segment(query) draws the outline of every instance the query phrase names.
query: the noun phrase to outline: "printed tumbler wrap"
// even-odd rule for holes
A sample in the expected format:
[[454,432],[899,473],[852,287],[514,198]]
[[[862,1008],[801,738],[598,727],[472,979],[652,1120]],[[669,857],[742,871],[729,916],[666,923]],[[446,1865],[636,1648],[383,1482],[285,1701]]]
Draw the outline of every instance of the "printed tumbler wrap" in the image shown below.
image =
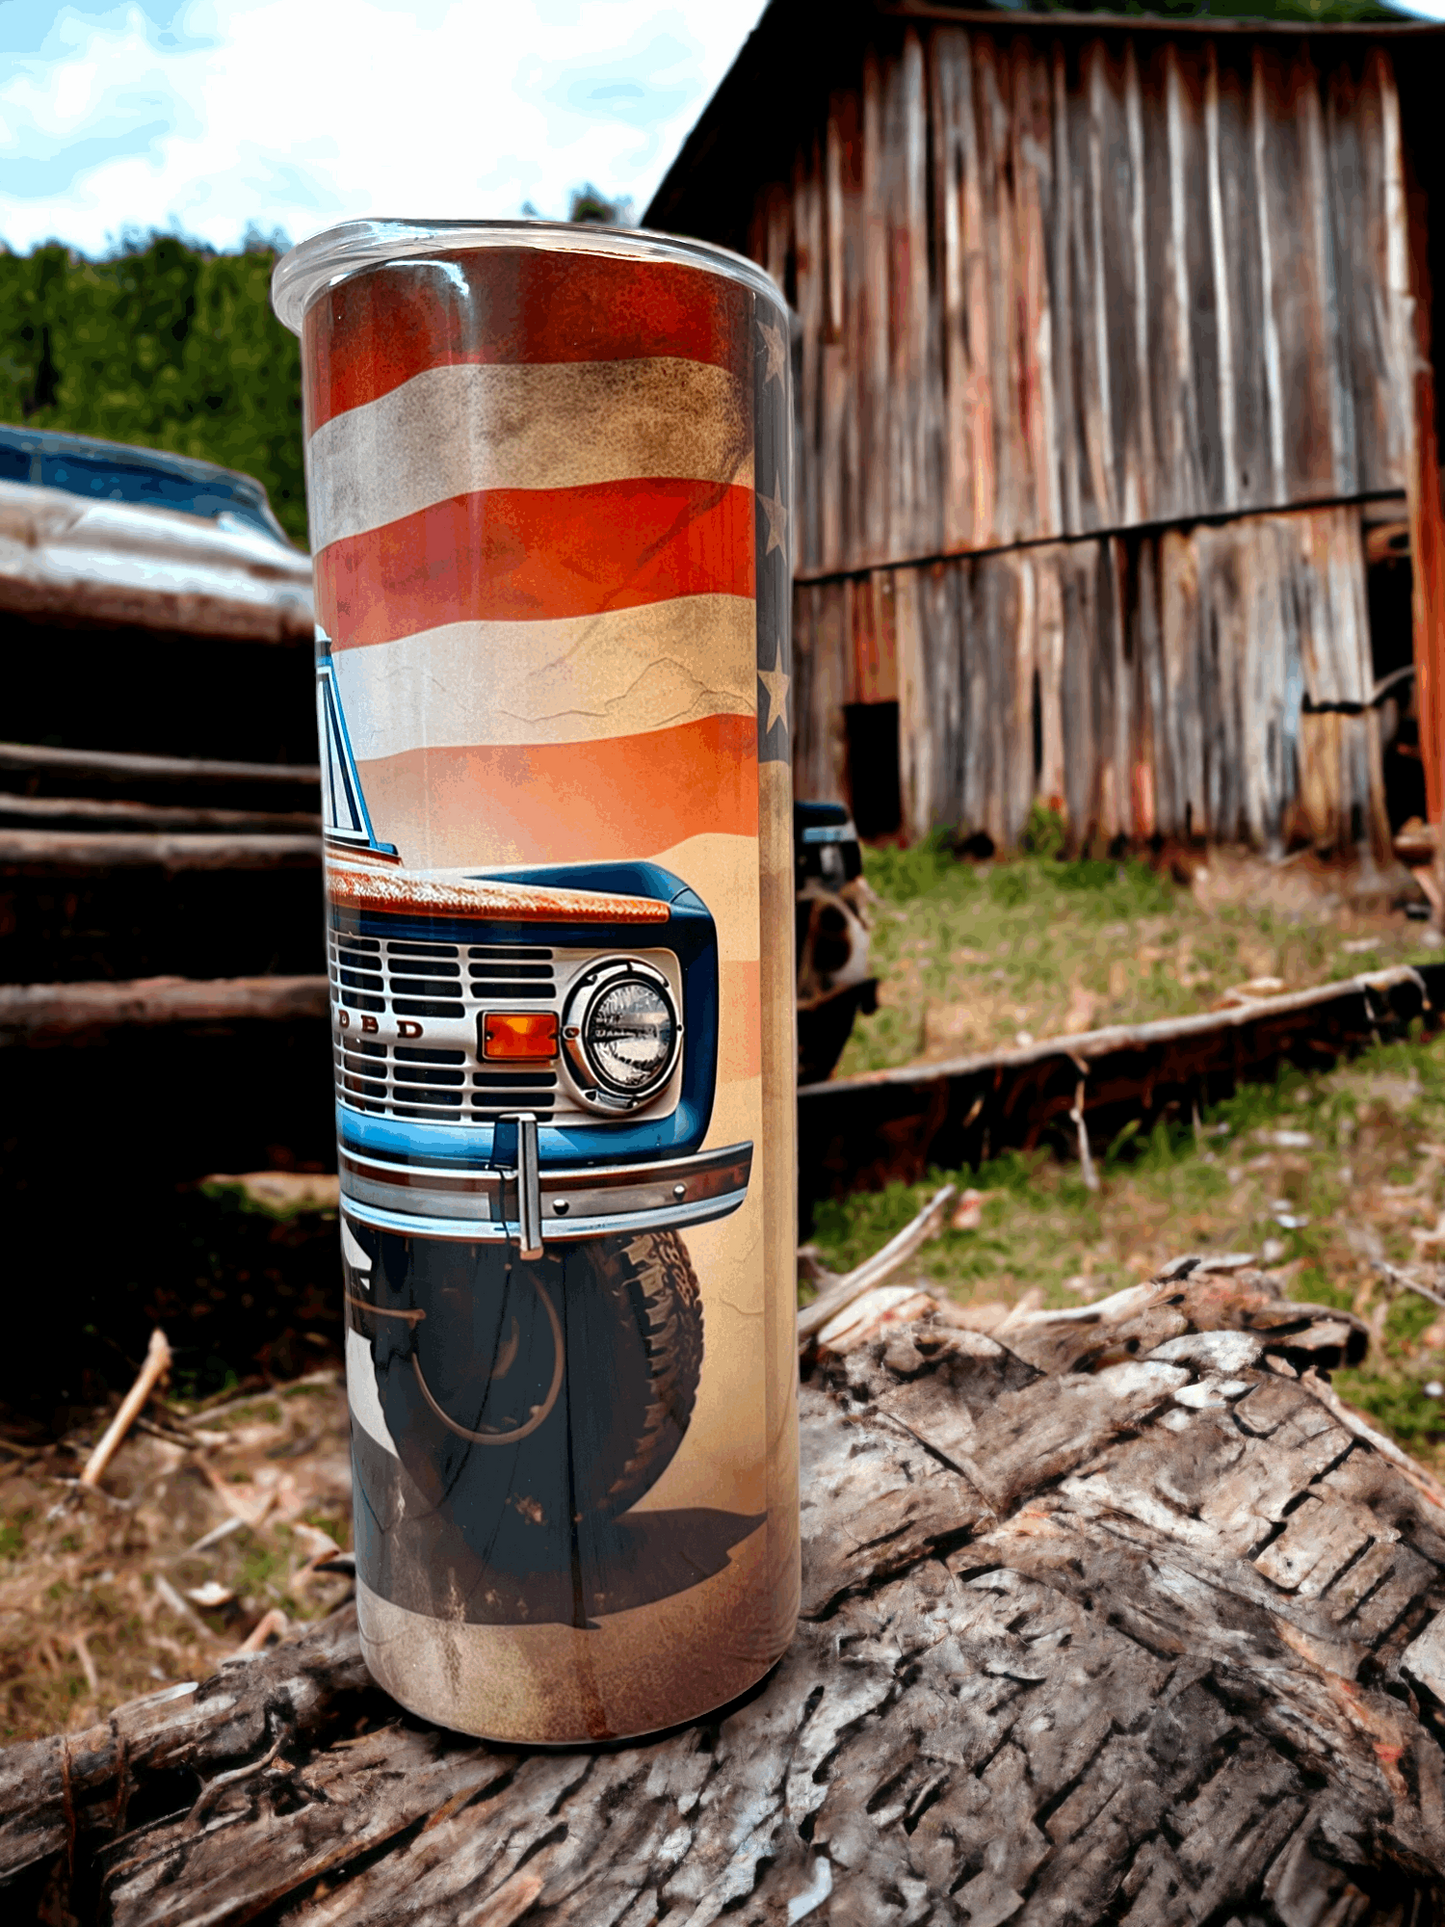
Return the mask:
[[[365,265],[312,298],[303,326],[309,504],[315,562],[360,1619],[370,1669],[401,1702],[440,1722],[502,1740],[560,1742],[650,1731],[721,1705],[758,1679],[789,1641],[797,1605],[793,928],[789,717],[790,409],[787,313],[754,270],[700,247],[518,229],[437,237],[433,249]],[[594,1040],[622,1083],[592,1068]]]

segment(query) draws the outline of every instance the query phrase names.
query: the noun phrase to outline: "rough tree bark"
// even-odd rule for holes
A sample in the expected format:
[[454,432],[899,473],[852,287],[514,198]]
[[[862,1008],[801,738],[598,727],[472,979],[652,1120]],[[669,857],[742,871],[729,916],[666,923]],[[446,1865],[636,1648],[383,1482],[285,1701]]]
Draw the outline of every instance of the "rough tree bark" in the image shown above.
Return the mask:
[[546,1754],[488,1748],[403,1717],[366,1682],[348,1610],[293,1645],[125,1709],[91,1731],[0,1753],[0,1861],[18,1921],[42,1901],[50,1920],[226,1924],[261,1919],[291,1927],[506,1927],[515,1920],[589,1927],[819,1922],[835,1927],[1127,1922],[1133,1927],[1315,1927],[1440,1921],[1445,1903],[1445,1491],[1340,1405],[1322,1374],[1361,1346],[1356,1322],[1325,1310],[1273,1303],[1259,1275],[1191,1276],[1176,1268],[1119,1317],[1042,1319],[991,1338],[928,1318],[817,1365],[803,1391],[805,1612],[792,1651],[758,1691],[720,1716],[639,1746]]
[[259,1019],[288,1022],[300,1019],[325,1020],[329,1014],[328,979],[320,975],[191,980],[172,976],[124,981],[13,985],[0,984],[0,1047],[74,1041],[84,1034],[101,1035],[123,1028],[189,1024],[223,1024]]

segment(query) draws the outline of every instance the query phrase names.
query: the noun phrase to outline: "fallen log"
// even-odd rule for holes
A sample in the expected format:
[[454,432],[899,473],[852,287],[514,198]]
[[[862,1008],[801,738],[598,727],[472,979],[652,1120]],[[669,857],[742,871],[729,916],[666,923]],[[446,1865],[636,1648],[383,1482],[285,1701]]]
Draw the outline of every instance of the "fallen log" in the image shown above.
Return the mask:
[[0,744],[0,773],[40,784],[60,780],[73,785],[83,781],[135,792],[153,787],[230,788],[302,791],[314,806],[320,783],[320,766],[258,764],[64,748],[6,742]]
[[1357,1345],[1356,1324],[1324,1309],[1278,1304],[1260,1273],[1203,1274],[1188,1260],[1171,1275],[1074,1316],[1032,1320],[1005,1343],[928,1317],[821,1365],[802,1393],[804,1612],[791,1650],[760,1690],[708,1720],[639,1745],[540,1753],[489,1747],[402,1717],[365,1679],[349,1608],[282,1648],[118,1711],[101,1726],[0,1751],[0,1873],[14,1901],[116,1926],[265,1919],[295,1927],[451,1927],[455,1922],[738,1923],[1001,1923],[1425,1922],[1445,1900],[1445,1496],[1427,1475],[1415,1480],[1322,1396],[1318,1368]]
[[182,871],[207,870],[260,871],[302,867],[321,868],[322,840],[319,834],[150,834],[125,831],[93,832],[0,828],[0,872],[48,876],[104,874],[119,869],[156,869],[171,874]]
[[852,1076],[801,1088],[798,1095],[800,1203],[804,1223],[818,1200],[897,1179],[915,1183],[930,1167],[955,1171],[1011,1148],[1032,1149],[1047,1137],[1069,1155],[1107,1143],[1121,1127],[1175,1109],[1186,1117],[1249,1078],[1270,1078],[1286,1058],[1318,1068],[1350,1050],[1403,1032],[1417,1016],[1436,1026],[1445,1003],[1445,965],[1398,966],[1283,995],[1250,997],[1229,1008],[1049,1038],[1027,1046]]
[[321,835],[321,818],[303,811],[276,812],[235,810],[223,808],[173,806],[91,798],[35,797],[0,793],[0,825],[51,829],[98,828],[115,830],[226,831],[264,834],[283,833]]
[[[1105,1298],[1057,1310],[1031,1309],[1025,1306],[957,1306],[913,1290],[912,1296],[928,1299],[930,1318],[946,1326],[983,1331],[990,1339],[1007,1340],[1008,1347],[1038,1370],[1055,1373],[1096,1369],[1131,1358],[1173,1320],[1172,1308],[1158,1309],[1158,1293],[1178,1278],[1189,1278],[1188,1305],[1192,1327],[1199,1330],[1233,1329],[1267,1334],[1273,1350],[1288,1354],[1296,1370],[1330,1371],[1360,1363],[1369,1345],[1370,1327],[1355,1313],[1276,1298],[1271,1276],[1236,1258],[1191,1256],[1177,1259],[1153,1281],[1125,1288]],[[861,1325],[851,1325],[839,1352],[853,1350],[870,1335],[868,1298],[855,1302]],[[887,1316],[873,1319],[874,1330],[899,1321]],[[876,1294],[881,1312],[887,1305],[887,1289]],[[799,1337],[805,1351],[808,1338],[799,1315]],[[821,1334],[817,1341],[821,1352],[830,1350]]]
[[1391,994],[1410,986],[1420,993],[1412,1005],[1417,1013],[1422,1007],[1425,983],[1417,966],[1398,965],[1333,983],[1275,995],[1243,996],[1229,1008],[1063,1035],[993,1054],[985,1053],[946,1062],[864,1073],[849,1079],[804,1088],[808,1096],[819,1096],[842,1089],[902,1085],[940,1076],[959,1076],[1004,1065],[1021,1066],[1064,1056],[1079,1064],[1103,1058],[1123,1049],[1138,1048],[1231,1030],[1255,1021],[1311,1011],[1341,999],[1373,994],[1388,1006]]
[[0,985],[0,1047],[74,1041],[127,1028],[184,1025],[222,1025],[259,1020],[278,1022],[326,1018],[328,1007],[328,979],[319,975],[192,980],[175,977],[158,977],[119,982]]

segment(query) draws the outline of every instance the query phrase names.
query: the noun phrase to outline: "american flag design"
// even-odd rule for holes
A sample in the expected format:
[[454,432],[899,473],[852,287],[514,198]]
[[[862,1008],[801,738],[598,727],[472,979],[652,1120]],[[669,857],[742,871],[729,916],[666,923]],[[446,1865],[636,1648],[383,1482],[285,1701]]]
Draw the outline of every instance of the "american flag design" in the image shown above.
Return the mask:
[[[685,1231],[707,1335],[695,1408],[677,1457],[631,1516],[702,1508],[766,1522],[728,1552],[727,1564],[665,1597],[577,1624],[460,1624],[455,1602],[362,1598],[369,1654],[392,1654],[384,1684],[429,1711],[427,1676],[445,1674],[471,1710],[452,1722],[514,1738],[631,1732],[681,1716],[657,1682],[706,1677],[710,1704],[740,1691],[787,1642],[796,1601],[794,1017],[790,752],[791,396],[787,309],[746,276],[657,248],[591,250],[574,234],[573,244],[457,246],[359,271],[319,294],[304,316],[305,428],[317,612],[376,844],[396,850],[403,875],[496,878],[574,863],[651,861],[686,882],[715,918],[718,959],[717,1087],[703,1149],[751,1143],[753,1176],[739,1210]],[[375,885],[337,857],[332,889],[354,903]]]

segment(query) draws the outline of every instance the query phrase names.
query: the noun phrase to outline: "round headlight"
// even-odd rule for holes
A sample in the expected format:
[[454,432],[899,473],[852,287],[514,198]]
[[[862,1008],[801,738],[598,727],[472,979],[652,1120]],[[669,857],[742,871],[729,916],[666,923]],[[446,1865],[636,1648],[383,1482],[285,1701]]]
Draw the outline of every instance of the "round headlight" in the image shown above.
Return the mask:
[[574,983],[564,1005],[561,1039],[568,1073],[583,1099],[601,1113],[630,1112],[658,1095],[670,1081],[681,1053],[683,1031],[672,986],[663,973],[642,959],[623,956],[600,960],[585,969]]
[[668,1076],[674,1056],[677,1033],[676,1016],[665,990],[653,981],[628,975],[606,987],[590,1006],[581,1029],[587,1059],[601,1083],[620,1094],[637,1098],[658,1086]]

